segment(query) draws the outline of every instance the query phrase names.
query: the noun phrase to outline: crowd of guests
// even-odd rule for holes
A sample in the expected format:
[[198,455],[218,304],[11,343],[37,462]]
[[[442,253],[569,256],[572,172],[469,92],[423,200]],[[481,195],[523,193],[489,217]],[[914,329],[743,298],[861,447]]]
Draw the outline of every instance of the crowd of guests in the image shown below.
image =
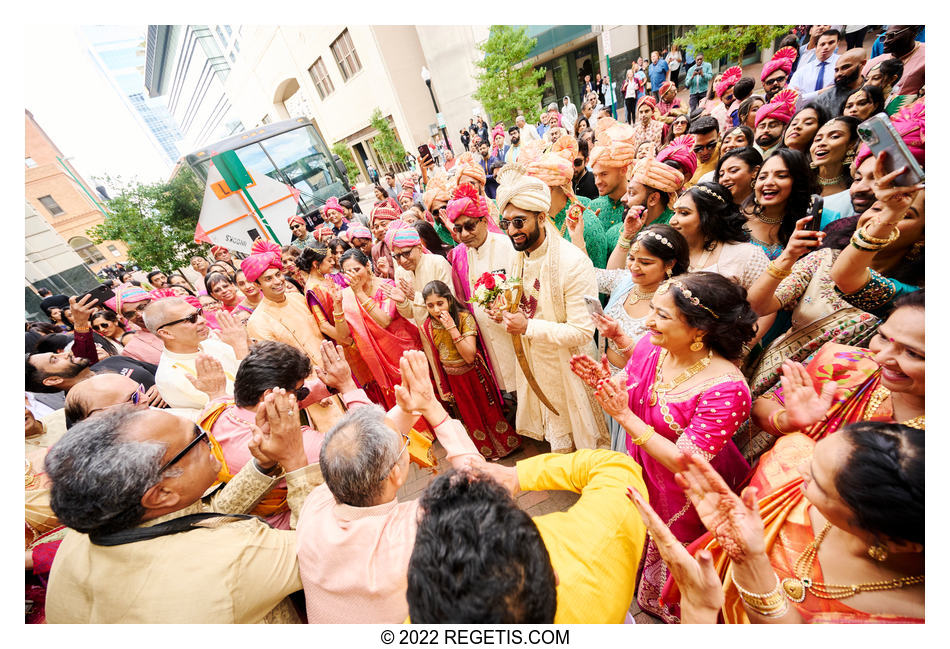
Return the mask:
[[[665,622],[923,622],[924,613],[924,185],[899,183],[905,169],[860,142],[856,126],[874,114],[886,115],[917,163],[924,165],[924,91],[900,76],[917,54],[918,26],[894,25],[883,34],[884,54],[869,61],[830,26],[813,26],[801,44],[780,49],[755,80],[732,66],[692,110],[675,99],[676,83],[635,101],[636,123],[620,123],[587,102],[571,126],[555,104],[536,129],[521,118],[452,160],[418,159],[418,173],[384,175],[368,220],[331,198],[316,228],[294,216],[287,246],[259,239],[243,259],[218,246],[190,262],[199,283],[167,269],[122,278],[105,304],[85,296],[42,295],[50,323],[26,323],[26,567],[29,622],[625,622],[632,604]],[[570,510],[531,518],[512,499],[518,491],[550,489],[580,493]],[[439,473],[418,501],[398,498],[412,463]],[[507,466],[496,461],[516,451],[527,436],[552,451]],[[827,93],[806,71],[832,59]]]

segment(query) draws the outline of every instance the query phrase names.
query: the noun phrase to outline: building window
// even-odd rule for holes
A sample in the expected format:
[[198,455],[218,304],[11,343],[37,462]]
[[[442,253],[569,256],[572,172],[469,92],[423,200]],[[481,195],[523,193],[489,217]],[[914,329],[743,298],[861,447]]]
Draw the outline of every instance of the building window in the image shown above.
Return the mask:
[[77,236],[69,240],[69,244],[84,262],[88,264],[94,264],[105,261],[105,258],[99,250],[88,238],[81,236]]
[[38,199],[39,201],[53,217],[65,213],[62,209],[51,196],[47,195]]
[[308,70],[316,86],[320,98],[323,99],[334,91],[334,87],[321,56]]
[[31,168],[38,166],[34,159],[30,157],[26,157],[25,159],[25,163],[26,167]]
[[107,247],[109,251],[113,254],[114,257],[120,257],[121,253],[115,245],[109,244]]
[[361,64],[347,29],[331,44],[331,48],[344,81],[348,81],[351,77],[361,70]]

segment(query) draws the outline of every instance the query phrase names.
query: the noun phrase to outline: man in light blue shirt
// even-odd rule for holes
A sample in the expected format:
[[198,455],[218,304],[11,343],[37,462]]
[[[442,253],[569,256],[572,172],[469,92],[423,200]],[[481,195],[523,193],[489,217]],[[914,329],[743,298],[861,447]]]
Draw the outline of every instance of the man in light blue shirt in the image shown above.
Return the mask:
[[817,91],[834,84],[834,71],[838,56],[835,51],[841,34],[836,30],[830,29],[822,33],[817,42],[814,58],[802,61],[792,77],[788,85],[803,94]]
[[699,101],[707,94],[709,82],[712,78],[711,65],[705,61],[703,53],[697,53],[695,65],[690,69],[686,79],[686,85],[689,92],[689,105],[691,114],[697,108]]

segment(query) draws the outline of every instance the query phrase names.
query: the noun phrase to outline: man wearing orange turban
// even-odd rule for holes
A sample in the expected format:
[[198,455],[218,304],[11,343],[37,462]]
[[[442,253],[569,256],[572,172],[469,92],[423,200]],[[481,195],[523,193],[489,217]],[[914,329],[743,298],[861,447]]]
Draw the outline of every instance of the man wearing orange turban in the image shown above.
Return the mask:
[[623,221],[626,209],[621,200],[626,192],[626,180],[628,171],[636,156],[636,148],[634,144],[634,130],[632,126],[622,124],[607,116],[598,119],[597,124],[596,145],[591,152],[590,160],[597,188],[600,196],[589,203],[590,209],[597,212],[604,230],[609,232],[610,228]]
[[435,229],[440,238],[445,244],[453,246],[457,243],[450,230],[450,224],[447,219],[444,211],[452,197],[449,186],[449,182],[444,173],[438,172],[430,176],[426,186],[426,190],[422,196],[422,202],[427,211],[432,215]]
[[[535,143],[527,144],[519,155],[519,161],[529,175],[540,179],[549,187],[551,194],[551,204],[548,215],[560,234],[586,252],[596,268],[605,268],[609,250],[606,245],[604,228],[596,214],[586,207],[591,203],[588,198],[576,196],[573,191],[573,161],[579,154],[577,142],[573,136],[562,134],[546,153],[541,153]],[[582,241],[573,241],[571,230],[583,234]],[[583,227],[574,228],[579,220],[583,220]]]

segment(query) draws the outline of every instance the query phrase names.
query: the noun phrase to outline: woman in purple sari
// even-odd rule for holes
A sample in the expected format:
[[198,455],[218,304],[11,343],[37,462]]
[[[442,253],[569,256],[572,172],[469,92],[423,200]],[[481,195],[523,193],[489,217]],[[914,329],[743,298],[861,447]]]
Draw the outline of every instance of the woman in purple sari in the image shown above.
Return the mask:
[[[627,433],[627,452],[642,466],[651,504],[680,542],[689,543],[706,531],[695,510],[674,480],[681,455],[699,454],[709,461],[734,489],[744,480],[750,469],[731,437],[750,414],[751,400],[747,383],[735,364],[742,354],[744,344],[753,338],[757,318],[745,299],[745,290],[717,273],[703,272],[681,275],[660,285],[651,301],[651,311],[646,320],[647,333],[637,343],[623,374],[611,380],[607,370],[589,358],[574,358],[571,369],[597,388],[595,395],[607,413],[616,419]],[[670,623],[678,622],[678,607],[661,605],[658,599],[669,572],[651,539],[645,553],[636,597],[640,608]]]

